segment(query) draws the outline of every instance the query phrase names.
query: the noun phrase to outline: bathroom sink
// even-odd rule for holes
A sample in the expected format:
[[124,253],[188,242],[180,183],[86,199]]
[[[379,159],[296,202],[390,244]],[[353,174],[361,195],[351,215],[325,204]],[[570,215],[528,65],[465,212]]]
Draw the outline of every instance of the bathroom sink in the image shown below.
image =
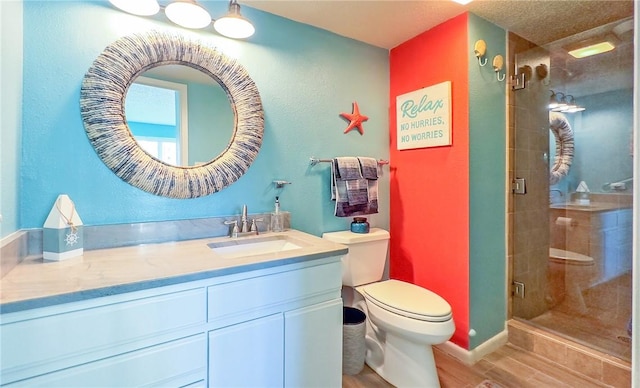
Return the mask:
[[278,235],[276,236],[270,236],[247,239],[241,239],[207,244],[215,253],[224,258],[234,258],[276,253],[300,249],[307,246],[309,244],[285,235]]

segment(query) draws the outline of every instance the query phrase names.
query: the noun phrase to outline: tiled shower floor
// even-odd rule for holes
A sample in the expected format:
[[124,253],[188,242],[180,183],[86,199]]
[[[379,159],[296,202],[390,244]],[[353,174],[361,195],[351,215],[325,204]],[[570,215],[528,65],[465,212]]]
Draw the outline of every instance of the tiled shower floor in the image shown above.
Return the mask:
[[567,336],[582,344],[592,347],[611,355],[627,361],[631,361],[631,343],[627,330],[627,325],[631,316],[632,301],[631,288],[631,272],[582,292],[587,308],[587,314],[580,314],[571,309],[571,307],[562,304],[543,314],[529,321],[534,324],[561,335]]

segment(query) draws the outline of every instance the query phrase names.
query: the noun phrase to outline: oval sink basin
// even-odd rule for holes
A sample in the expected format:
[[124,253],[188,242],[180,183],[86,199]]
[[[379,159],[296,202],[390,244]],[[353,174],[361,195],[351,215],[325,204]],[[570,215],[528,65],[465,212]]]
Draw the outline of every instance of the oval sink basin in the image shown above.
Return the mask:
[[308,244],[299,240],[283,235],[271,236],[247,239],[243,239],[228,241],[207,244],[214,252],[224,258],[234,258],[276,253],[300,249],[308,245]]

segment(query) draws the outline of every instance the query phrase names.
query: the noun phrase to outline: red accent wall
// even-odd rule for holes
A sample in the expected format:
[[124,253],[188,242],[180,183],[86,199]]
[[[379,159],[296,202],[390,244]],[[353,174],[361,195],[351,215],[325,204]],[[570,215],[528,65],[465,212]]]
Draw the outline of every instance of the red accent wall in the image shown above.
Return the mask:
[[[469,348],[468,334],[469,326],[469,129],[468,110],[469,106],[468,63],[469,50],[467,42],[468,14],[462,14],[390,50],[390,134],[391,181],[390,206],[390,277],[419,285],[431,290],[446,299],[452,307],[456,331],[451,341],[465,349]],[[396,96],[418,89],[451,80],[453,146],[398,151],[396,145]]]

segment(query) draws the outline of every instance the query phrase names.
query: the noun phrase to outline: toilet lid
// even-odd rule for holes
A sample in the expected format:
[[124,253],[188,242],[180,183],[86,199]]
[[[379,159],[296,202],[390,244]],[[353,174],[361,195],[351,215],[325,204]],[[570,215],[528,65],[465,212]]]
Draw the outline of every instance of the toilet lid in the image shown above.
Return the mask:
[[388,280],[381,282],[375,283],[362,287],[362,292],[366,299],[384,309],[406,317],[425,321],[438,322],[443,322],[448,320],[452,317],[450,305],[441,297],[434,292],[412,284],[396,280]]

